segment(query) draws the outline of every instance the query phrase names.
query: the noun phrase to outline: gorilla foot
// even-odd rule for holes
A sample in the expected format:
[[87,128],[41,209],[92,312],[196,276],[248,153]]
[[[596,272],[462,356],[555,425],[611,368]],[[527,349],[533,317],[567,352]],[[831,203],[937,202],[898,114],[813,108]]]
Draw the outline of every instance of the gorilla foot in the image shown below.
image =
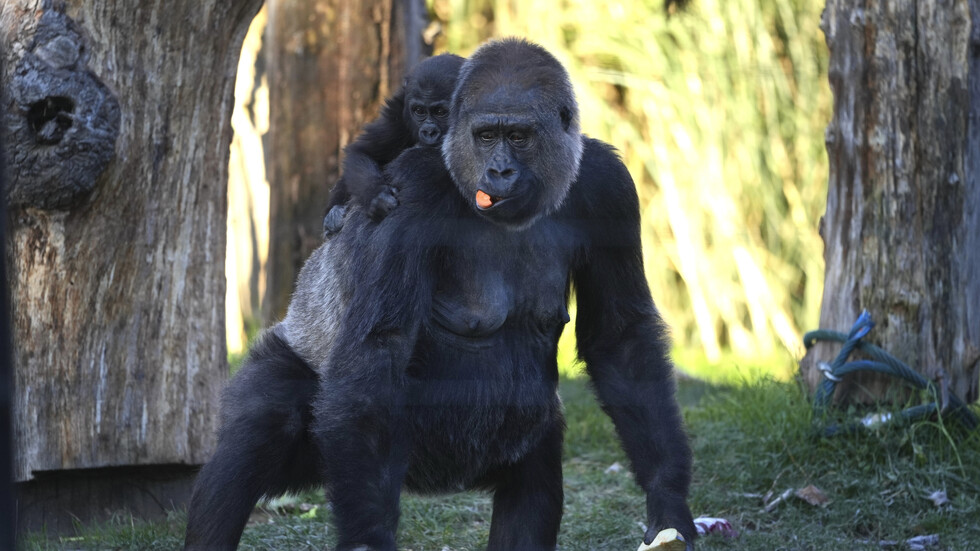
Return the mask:
[[324,238],[339,232],[343,226],[345,217],[347,213],[348,209],[346,205],[337,205],[332,207],[323,220],[323,226]]
[[376,221],[380,221],[388,215],[399,203],[394,188],[386,186],[384,190],[377,195],[371,202],[368,213],[371,218]]

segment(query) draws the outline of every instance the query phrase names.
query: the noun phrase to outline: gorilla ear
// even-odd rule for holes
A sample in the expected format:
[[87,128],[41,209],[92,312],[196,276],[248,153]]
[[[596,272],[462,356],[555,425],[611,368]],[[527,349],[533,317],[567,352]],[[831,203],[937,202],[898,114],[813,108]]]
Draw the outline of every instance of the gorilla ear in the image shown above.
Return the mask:
[[566,106],[562,106],[559,110],[559,114],[562,125],[563,130],[567,132],[569,129],[572,122],[572,113],[570,109]]

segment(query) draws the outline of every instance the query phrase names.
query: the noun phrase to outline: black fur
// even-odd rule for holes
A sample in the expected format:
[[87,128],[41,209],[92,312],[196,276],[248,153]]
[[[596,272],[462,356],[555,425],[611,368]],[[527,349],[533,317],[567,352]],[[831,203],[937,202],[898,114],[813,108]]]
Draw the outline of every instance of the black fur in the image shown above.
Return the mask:
[[[242,519],[260,494],[309,482],[307,469],[316,464],[333,506],[339,550],[394,551],[401,488],[428,494],[480,488],[494,493],[489,551],[554,551],[562,512],[561,458],[563,419],[557,394],[557,343],[568,317],[567,305],[573,286],[578,305],[577,334],[579,349],[603,408],[611,417],[647,498],[648,543],[661,528],[676,527],[692,544],[696,533],[686,502],[691,457],[675,397],[666,331],[649,294],[642,267],[638,198],[628,172],[609,145],[579,136],[577,110],[565,72],[546,51],[522,41],[508,40],[485,45],[463,66],[443,155],[429,146],[410,148],[386,167],[386,174],[400,190],[400,205],[378,224],[355,208],[341,232],[315,252],[301,272],[287,318],[269,331],[280,338],[273,352],[255,352],[228,394],[256,402],[247,409],[270,413],[225,418],[219,450],[196,485],[187,536],[188,549],[233,549],[240,536]],[[293,392],[269,392],[276,369],[294,370],[305,364],[286,352],[286,346],[318,370],[319,385],[308,433],[302,429],[310,378],[281,384],[297,386]],[[475,194],[510,169],[519,173],[491,206],[478,206]],[[303,476],[258,482],[251,471],[277,473],[301,458],[280,451],[303,449]],[[227,502],[236,520],[217,506]],[[497,122],[477,129],[491,114]],[[290,428],[272,432],[266,424]],[[514,70],[498,66],[510,59]]]
[[235,548],[254,505],[261,496],[275,496],[290,491],[299,491],[320,484],[318,458],[309,433],[312,417],[312,405],[318,386],[317,373],[290,348],[274,330],[269,330],[257,340],[240,370],[223,393],[218,448],[214,456],[199,473],[190,505],[186,549],[205,551]]
[[348,203],[352,200],[367,210],[372,218],[378,221],[397,205],[397,190],[386,184],[382,174],[383,168],[404,150],[417,144],[439,146],[448,128],[449,102],[464,58],[450,54],[443,54],[424,60],[412,70],[397,93],[387,100],[378,119],[367,125],[361,135],[346,148],[342,176],[332,191],[324,224],[324,233],[331,234],[341,230]]

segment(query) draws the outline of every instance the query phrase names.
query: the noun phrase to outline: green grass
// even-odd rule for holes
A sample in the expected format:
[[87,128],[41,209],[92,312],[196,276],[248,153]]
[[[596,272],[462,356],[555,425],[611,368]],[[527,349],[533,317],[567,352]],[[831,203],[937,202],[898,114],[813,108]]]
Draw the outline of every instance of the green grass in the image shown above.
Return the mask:
[[[965,435],[935,422],[893,427],[832,438],[815,437],[810,406],[805,395],[795,384],[762,379],[734,387],[685,382],[679,392],[695,454],[695,476],[690,503],[695,515],[727,517],[742,534],[733,541],[714,536],[701,539],[698,549],[785,549],[800,550],[879,549],[878,540],[902,540],[922,534],[939,534],[942,549],[971,550],[980,537],[980,435]],[[627,465],[607,417],[598,409],[584,379],[564,379],[561,388],[568,424],[564,462],[566,506],[559,544],[561,550],[634,550],[642,534],[643,501],[628,471],[605,472],[615,462]],[[403,499],[400,546],[414,551],[475,550],[485,545],[491,512],[489,497],[474,492],[436,498],[407,496]],[[240,549],[323,549],[332,544],[328,510],[318,492],[268,506],[247,529]],[[179,548],[185,517],[178,511],[167,522],[145,523],[123,516],[99,526],[79,526],[79,537],[57,540],[27,537],[21,548],[32,550],[169,550]],[[771,491],[777,494],[811,484],[821,488],[831,500],[822,508],[793,497],[766,513],[762,497]],[[949,504],[938,507],[925,497],[938,489],[947,492]]]
[[[702,406],[688,411],[688,421],[694,434],[697,482],[692,499],[696,509],[735,520],[744,532],[740,544],[750,549],[828,549],[844,547],[850,549],[879,549],[878,545],[857,545],[858,540],[902,540],[923,534],[940,534],[942,549],[971,549],[980,538],[980,526],[977,522],[980,500],[980,437],[957,434],[955,428],[936,423],[922,423],[907,427],[895,426],[827,439],[813,435],[811,411],[804,395],[795,385],[764,382],[712,394]],[[793,498],[771,513],[764,513],[759,495],[811,484],[818,486],[832,500],[826,507],[814,507]],[[939,508],[925,497],[937,490],[945,491],[951,502]]]

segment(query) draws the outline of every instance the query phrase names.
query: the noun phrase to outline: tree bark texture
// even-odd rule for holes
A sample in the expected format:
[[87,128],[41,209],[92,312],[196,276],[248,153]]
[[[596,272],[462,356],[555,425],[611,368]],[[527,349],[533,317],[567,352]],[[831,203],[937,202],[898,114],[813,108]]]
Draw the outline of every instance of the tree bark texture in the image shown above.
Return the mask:
[[108,0],[5,0],[0,6],[0,48],[4,57],[2,81],[10,202],[7,264],[11,287],[16,387],[14,422],[16,429],[15,480],[27,481],[40,471],[131,465],[203,463],[213,450],[218,391],[227,374],[224,330],[226,185],[235,71],[242,39],[260,1],[194,0],[127,2]]
[[[6,241],[6,203],[2,190],[6,188],[6,168],[4,150],[4,132],[0,127],[0,549],[15,549],[15,511],[12,475],[13,426],[12,421],[13,403],[13,366],[10,351],[10,341],[9,301],[5,259]],[[5,105],[0,101],[0,120],[3,120]],[[0,74],[2,74],[4,61],[0,55]]]
[[[820,326],[846,333],[862,309],[867,309],[877,324],[868,338],[930,379],[942,372],[950,390],[970,401],[977,399],[980,356],[980,0],[828,0],[822,21],[831,55],[829,73],[834,99],[833,117],[826,134],[830,171],[827,207],[820,231],[825,243],[826,275]],[[895,379],[860,375],[838,386],[838,399],[857,401],[880,398]],[[802,372],[813,389],[822,375],[814,366],[814,359],[831,361],[837,350],[821,344],[803,361]]]
[[322,242],[322,222],[330,190],[339,178],[342,149],[378,113],[384,99],[396,91],[407,68],[427,54],[422,37],[425,10],[422,0],[270,0],[268,7],[267,48],[270,113],[269,131],[266,142],[266,164],[270,189],[270,238],[265,297],[263,307],[267,325],[284,316],[298,271],[306,257]]

